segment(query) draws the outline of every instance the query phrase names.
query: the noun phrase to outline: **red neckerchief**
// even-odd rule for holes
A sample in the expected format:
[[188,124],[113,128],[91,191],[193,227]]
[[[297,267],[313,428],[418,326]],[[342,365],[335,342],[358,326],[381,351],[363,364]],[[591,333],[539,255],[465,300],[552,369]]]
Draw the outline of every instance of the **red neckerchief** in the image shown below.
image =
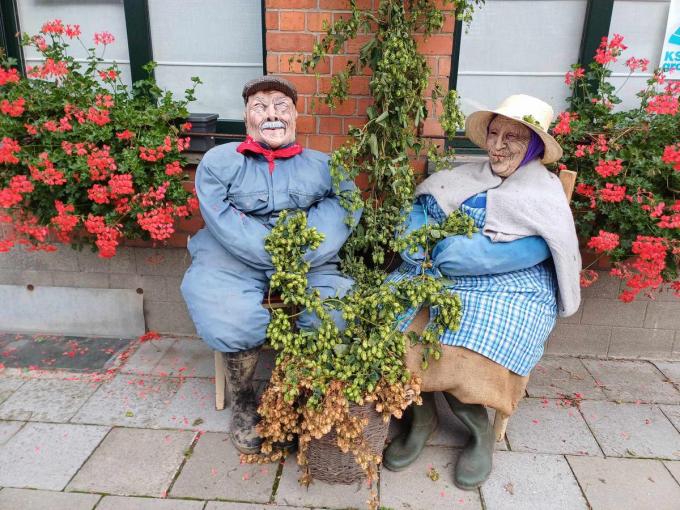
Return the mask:
[[294,143],[287,147],[273,150],[262,147],[261,145],[254,141],[252,137],[247,136],[245,141],[240,144],[236,150],[240,153],[250,152],[263,155],[269,164],[269,173],[272,174],[274,170],[275,166],[274,160],[278,158],[289,158],[299,154],[303,151],[303,147],[297,143]]

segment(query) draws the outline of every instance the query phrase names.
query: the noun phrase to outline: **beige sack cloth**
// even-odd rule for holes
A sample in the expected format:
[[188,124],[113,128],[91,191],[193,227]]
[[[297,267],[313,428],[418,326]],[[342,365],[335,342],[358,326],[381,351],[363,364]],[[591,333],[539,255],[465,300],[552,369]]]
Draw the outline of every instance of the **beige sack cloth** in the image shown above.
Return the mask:
[[[448,392],[465,404],[480,404],[493,408],[507,416],[512,415],[524,394],[529,376],[522,377],[484,356],[464,347],[442,345],[442,357],[438,360],[430,359],[428,369],[421,369],[423,346],[419,344],[412,347],[406,338],[406,364],[411,373],[422,378],[421,391],[427,392],[438,391]],[[405,332],[413,331],[420,334],[428,323],[430,312],[426,309],[421,309]]]

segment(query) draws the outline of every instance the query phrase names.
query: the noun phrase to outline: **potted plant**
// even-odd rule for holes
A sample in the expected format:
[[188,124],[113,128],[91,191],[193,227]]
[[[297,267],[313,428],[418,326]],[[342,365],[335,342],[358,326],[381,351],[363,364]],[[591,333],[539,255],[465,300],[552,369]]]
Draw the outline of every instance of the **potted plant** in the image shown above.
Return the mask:
[[[565,151],[559,167],[578,171],[578,175],[573,204],[577,230],[589,248],[601,257],[607,255],[613,264],[610,274],[623,280],[626,286],[618,298],[629,303],[641,292],[649,294],[668,286],[680,296],[678,273],[680,257],[680,241],[677,234],[680,227],[680,81],[672,81],[658,68],[648,80],[646,88],[638,93],[640,105],[629,110],[616,109],[621,102],[614,86],[608,81],[612,73],[610,67],[626,49],[622,36],[616,34],[610,39],[604,38],[587,70],[575,64],[564,79],[572,91],[569,110],[560,114],[554,132]],[[648,60],[631,57],[626,62],[631,74],[637,70],[646,71],[649,64]],[[582,283],[585,287],[594,281],[598,274],[589,267],[582,272]]]
[[192,128],[187,122],[179,126],[177,119],[187,119],[186,106],[200,80],[194,77],[184,99],[177,100],[159,88],[152,77],[153,63],[147,64],[148,79],[135,83],[131,91],[121,80],[118,64],[104,64],[102,56],[107,46],[114,42],[114,36],[107,32],[96,33],[84,64],[68,54],[69,45],[75,41],[83,45],[79,25],[64,25],[59,19],[45,22],[37,36],[22,35],[22,45],[35,47],[43,58],[42,63],[27,69],[26,76],[21,76],[11,59],[3,58],[0,75],[0,220],[10,226],[8,235],[0,241],[0,251],[8,251],[15,243],[26,244],[30,249],[51,251],[56,249],[55,241],[81,246],[90,245],[103,257],[113,257],[121,238],[139,238],[163,241],[171,236],[175,219],[189,217],[197,208],[196,196],[184,187],[183,153],[190,141],[184,134]]

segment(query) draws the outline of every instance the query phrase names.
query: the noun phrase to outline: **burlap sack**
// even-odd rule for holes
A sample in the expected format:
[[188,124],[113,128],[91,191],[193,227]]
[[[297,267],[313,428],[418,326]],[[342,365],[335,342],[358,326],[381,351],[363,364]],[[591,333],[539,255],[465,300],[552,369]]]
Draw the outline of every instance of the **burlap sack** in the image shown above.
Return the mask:
[[[407,339],[406,364],[412,373],[422,378],[421,392],[442,391],[450,393],[463,403],[484,405],[495,409],[507,416],[512,415],[524,393],[529,376],[522,377],[486,357],[466,348],[442,345],[442,355],[439,360],[429,359],[429,367],[423,371],[421,367],[423,346],[419,344],[412,347]],[[429,316],[428,310],[422,309],[407,330],[421,333],[427,324]]]

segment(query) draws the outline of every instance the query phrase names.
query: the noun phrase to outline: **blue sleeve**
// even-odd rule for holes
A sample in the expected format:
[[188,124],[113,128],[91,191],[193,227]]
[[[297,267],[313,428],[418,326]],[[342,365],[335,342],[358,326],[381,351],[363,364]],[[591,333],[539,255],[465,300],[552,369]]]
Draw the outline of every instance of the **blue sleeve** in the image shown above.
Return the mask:
[[205,156],[197,168],[195,183],[202,216],[209,231],[224,248],[228,252],[242,262],[256,269],[264,270],[273,269],[271,258],[264,248],[264,241],[270,230],[235,207],[227,200],[228,176],[217,176],[206,161]]
[[471,238],[463,235],[451,236],[437,243],[433,251],[433,265],[445,275],[453,277],[474,275],[495,274],[519,270],[531,267],[545,260],[550,257],[550,251],[545,241],[540,236],[530,236],[510,242],[493,242],[480,232],[473,234]]
[[[313,227],[325,235],[324,240],[317,249],[307,251],[304,258],[313,268],[329,261],[335,257],[349,236],[353,228],[358,222],[362,214],[361,210],[354,211],[352,225],[347,225],[347,211],[340,202],[340,197],[333,192],[310,207],[307,213],[307,227]],[[354,191],[356,187],[352,181],[346,180],[340,184],[340,193]]]
[[[406,220],[406,228],[402,235],[405,236],[415,230],[422,227],[429,221],[425,210],[422,204],[417,200],[413,205],[413,207]],[[400,255],[403,260],[408,263],[419,266],[425,259],[425,251],[422,246],[417,246],[415,252],[411,252],[413,247],[410,246],[401,252]]]

